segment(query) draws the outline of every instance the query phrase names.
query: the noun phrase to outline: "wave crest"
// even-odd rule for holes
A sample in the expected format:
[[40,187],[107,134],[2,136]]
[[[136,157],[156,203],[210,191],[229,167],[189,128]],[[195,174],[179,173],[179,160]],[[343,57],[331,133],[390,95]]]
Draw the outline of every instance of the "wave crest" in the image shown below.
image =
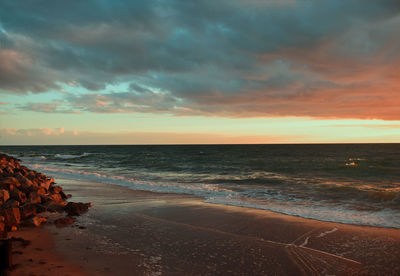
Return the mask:
[[71,159],[82,158],[90,155],[93,153],[88,153],[84,152],[84,153],[80,155],[76,155],[60,154],[56,154],[55,153],[54,158],[61,159]]

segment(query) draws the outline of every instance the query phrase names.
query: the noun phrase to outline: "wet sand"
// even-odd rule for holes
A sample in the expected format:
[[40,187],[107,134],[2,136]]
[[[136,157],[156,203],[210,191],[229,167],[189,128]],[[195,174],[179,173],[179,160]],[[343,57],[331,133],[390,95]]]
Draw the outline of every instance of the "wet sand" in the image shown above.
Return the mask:
[[[36,231],[49,233],[53,238],[54,246],[47,249],[55,259],[38,258],[47,264],[68,267],[76,272],[68,275],[79,275],[84,272],[88,275],[316,275],[320,274],[339,275],[393,275],[400,274],[400,230],[347,225],[313,220],[279,214],[269,211],[204,203],[201,199],[183,195],[142,192],[105,184],[57,179],[65,191],[74,195],[73,200],[86,202],[91,201],[94,205],[88,213],[80,217],[73,227],[58,228],[47,226]],[[30,252],[22,252],[20,266],[15,272],[25,267],[26,260],[37,253],[31,247]],[[50,273],[42,275],[66,275],[70,272],[62,272],[58,274]],[[55,261],[62,260],[63,264],[59,264]]]
[[22,276],[57,275],[82,276],[89,274],[83,272],[78,263],[66,262],[64,256],[57,253],[54,246],[54,242],[57,238],[55,232],[51,233],[48,228],[39,227],[41,228],[29,228],[21,229],[16,232],[9,233],[9,237],[17,238],[18,240],[13,241],[13,248],[12,253],[14,268],[9,275]]

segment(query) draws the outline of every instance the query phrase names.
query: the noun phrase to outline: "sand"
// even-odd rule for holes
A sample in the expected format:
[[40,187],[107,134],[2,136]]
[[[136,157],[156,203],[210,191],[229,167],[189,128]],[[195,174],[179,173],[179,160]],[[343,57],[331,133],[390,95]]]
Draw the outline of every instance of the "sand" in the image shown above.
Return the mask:
[[9,233],[9,237],[12,237],[29,241],[29,244],[26,244],[22,241],[13,241],[13,263],[15,267],[11,272],[10,275],[22,276],[57,275],[71,276],[90,275],[83,272],[79,265],[68,262],[65,261],[62,255],[58,254],[55,250],[54,245],[54,240],[56,240],[56,235],[47,229],[42,227],[38,228],[30,228],[22,229],[16,232]]
[[135,191],[126,188],[97,183],[66,180],[58,179],[58,183],[69,193],[74,195],[73,200],[87,202],[92,201],[94,205],[88,213],[80,217],[72,227],[59,228],[49,225],[12,234],[34,241],[25,248],[17,248],[21,253],[15,253],[16,267],[12,275],[105,275],[316,275],[320,274],[339,275],[393,275],[400,274],[400,230],[383,228],[356,226],[305,219],[262,210],[203,203],[202,199],[189,196]]

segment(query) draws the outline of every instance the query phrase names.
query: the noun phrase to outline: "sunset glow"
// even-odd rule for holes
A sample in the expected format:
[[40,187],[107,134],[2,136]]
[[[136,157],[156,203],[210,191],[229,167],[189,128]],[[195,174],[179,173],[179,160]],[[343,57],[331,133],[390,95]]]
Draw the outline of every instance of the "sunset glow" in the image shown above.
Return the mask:
[[146,1],[133,3],[121,1],[105,1],[101,6],[90,2],[80,3],[54,2],[43,5],[14,1],[0,4],[0,144],[122,144],[275,143],[387,143],[400,142],[400,37],[398,33],[400,26],[399,5],[397,1],[314,1],[236,1],[221,1],[217,6],[208,0],[200,3]]

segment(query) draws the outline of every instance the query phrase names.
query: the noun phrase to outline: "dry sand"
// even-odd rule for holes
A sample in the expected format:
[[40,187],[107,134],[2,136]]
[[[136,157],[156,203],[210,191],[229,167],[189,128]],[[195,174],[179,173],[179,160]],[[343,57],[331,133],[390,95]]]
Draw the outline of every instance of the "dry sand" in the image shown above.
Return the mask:
[[97,183],[59,180],[59,184],[69,193],[74,194],[73,201],[93,202],[94,206],[88,213],[80,217],[75,225],[64,228],[59,228],[49,225],[39,229],[17,232],[13,234],[34,241],[25,248],[20,247],[14,255],[17,266],[12,275],[78,275],[321,275],[400,275],[400,230],[347,225],[313,220],[279,214],[268,211],[203,203],[201,199],[180,195],[134,191],[126,188]]

